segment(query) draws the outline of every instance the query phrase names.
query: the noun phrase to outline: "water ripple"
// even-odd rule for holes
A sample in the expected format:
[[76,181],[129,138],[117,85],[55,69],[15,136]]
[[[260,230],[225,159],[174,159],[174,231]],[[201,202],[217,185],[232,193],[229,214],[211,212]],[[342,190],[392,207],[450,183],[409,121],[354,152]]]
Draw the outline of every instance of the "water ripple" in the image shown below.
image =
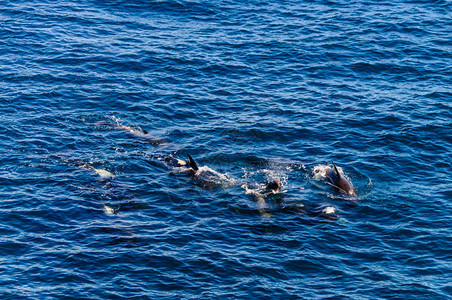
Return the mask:
[[[349,2],[345,1],[265,2],[260,1],[203,3],[198,1],[111,1],[106,3],[60,1],[32,3],[22,0],[1,4],[0,81],[1,227],[1,294],[4,299],[29,298],[242,298],[413,298],[444,299],[450,297],[450,233],[452,182],[450,178],[451,115],[449,1]],[[314,171],[326,169],[334,161],[357,188],[357,199],[349,199],[332,189],[325,176]],[[186,159],[189,153],[203,170],[209,170],[215,184],[190,176],[189,170],[171,167],[164,158]],[[266,182],[281,180],[283,193],[265,193]],[[320,213],[326,205],[338,213],[333,217]],[[151,137],[161,138],[154,144]]]

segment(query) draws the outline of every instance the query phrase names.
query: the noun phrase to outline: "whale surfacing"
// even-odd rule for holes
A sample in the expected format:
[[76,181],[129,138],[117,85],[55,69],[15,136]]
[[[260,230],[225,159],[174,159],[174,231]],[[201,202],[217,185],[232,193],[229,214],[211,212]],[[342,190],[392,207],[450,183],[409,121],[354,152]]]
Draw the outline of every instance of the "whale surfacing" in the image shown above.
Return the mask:
[[203,166],[199,167],[190,154],[187,154],[188,160],[186,163],[188,164],[188,174],[193,180],[195,184],[204,188],[213,188],[217,186],[223,187],[227,187],[235,185],[236,181],[227,174],[222,174],[211,168],[207,166]]
[[338,191],[350,197],[356,196],[356,192],[354,188],[352,183],[346,178],[344,174],[341,174],[335,164],[333,162],[333,167],[328,170],[326,175],[330,184],[336,188],[338,189]]
[[189,153],[188,155],[187,153],[188,160],[189,158],[188,162],[189,166],[196,172],[200,169],[199,168],[194,160]]
[[315,216],[319,217],[327,221],[337,221],[340,219],[340,215],[338,209],[334,206],[328,203],[323,203],[315,207],[313,212]]
[[168,139],[156,137],[150,134],[148,131],[144,130],[137,129],[130,126],[121,125],[107,122],[108,121],[100,121],[94,124],[97,125],[104,125],[127,133],[135,137],[143,139],[149,142],[150,144],[155,145],[159,145],[169,143]]

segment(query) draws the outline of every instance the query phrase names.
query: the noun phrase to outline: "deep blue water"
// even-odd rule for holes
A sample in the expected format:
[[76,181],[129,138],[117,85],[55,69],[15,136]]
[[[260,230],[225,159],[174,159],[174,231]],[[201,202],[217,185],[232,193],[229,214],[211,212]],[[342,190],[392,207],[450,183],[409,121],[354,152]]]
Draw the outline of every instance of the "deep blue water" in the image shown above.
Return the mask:
[[[4,1],[0,3],[0,156],[0,295],[2,299],[121,299],[191,298],[214,299],[240,298],[263,299],[452,299],[452,154],[452,36],[451,1],[443,1],[169,1],[44,1]],[[323,173],[334,161],[355,186],[357,198],[347,198],[330,187]],[[190,153],[201,167],[216,171],[208,184],[165,162],[168,155],[185,160]],[[282,181],[283,192],[266,196],[264,208],[248,189],[263,193],[263,185],[274,178]],[[339,212],[335,219],[327,219],[318,214],[318,207],[328,204]],[[123,130],[118,125],[146,131],[161,144]]]

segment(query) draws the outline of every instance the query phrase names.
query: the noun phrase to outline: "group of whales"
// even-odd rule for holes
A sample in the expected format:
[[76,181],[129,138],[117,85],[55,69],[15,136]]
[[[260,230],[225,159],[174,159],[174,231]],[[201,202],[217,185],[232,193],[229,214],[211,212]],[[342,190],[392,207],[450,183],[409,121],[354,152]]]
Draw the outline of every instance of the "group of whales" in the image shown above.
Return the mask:
[[[172,155],[166,156],[164,159],[166,163],[174,167],[181,168],[185,168],[185,172],[191,176],[198,185],[205,187],[213,185],[218,173],[214,173],[215,171],[206,167],[200,168],[190,154],[187,154],[188,161],[182,159],[173,157]],[[352,183],[339,169],[333,162],[331,167],[327,167],[325,175],[328,183],[336,193],[338,193],[343,197],[350,199],[355,199],[356,195],[356,191]],[[278,194],[282,192],[282,182],[277,179],[266,182],[264,190],[254,190],[250,188],[246,184],[242,185],[247,194],[252,194],[256,202],[260,214],[264,217],[270,217],[270,215],[267,211],[268,206],[265,199],[270,195]],[[323,203],[315,208],[315,214],[323,218],[331,220],[338,220],[338,212],[336,207],[327,203]]]
[[[191,155],[187,153],[187,160],[175,157],[171,155],[165,155],[162,159],[165,164],[173,168],[181,169],[192,178],[197,185],[204,187],[213,186],[218,178],[223,175],[208,167],[199,167]],[[356,190],[351,182],[343,172],[332,162],[332,166],[328,166],[325,170],[325,175],[328,184],[332,187],[333,191],[349,199],[356,199]],[[267,210],[267,206],[266,199],[269,195],[282,193],[282,182],[277,179],[266,182],[264,190],[254,190],[249,188],[246,184],[242,186],[248,194],[252,194],[257,206],[259,213],[264,217],[271,217]],[[147,131],[136,129],[132,127],[111,123],[104,121],[100,121],[95,125],[104,125],[122,131],[126,132],[136,137],[144,139],[153,145],[158,145],[168,143],[168,140],[150,135]],[[336,207],[328,203],[324,203],[315,207],[315,214],[325,219],[334,220],[338,220],[338,211]],[[95,171],[101,176],[106,176],[100,171]]]

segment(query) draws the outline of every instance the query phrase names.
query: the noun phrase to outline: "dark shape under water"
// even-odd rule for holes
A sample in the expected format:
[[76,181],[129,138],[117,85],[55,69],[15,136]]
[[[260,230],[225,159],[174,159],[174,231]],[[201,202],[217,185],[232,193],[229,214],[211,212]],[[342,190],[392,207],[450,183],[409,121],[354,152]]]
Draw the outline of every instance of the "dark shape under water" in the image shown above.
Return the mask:
[[128,133],[136,137],[144,139],[153,145],[158,145],[162,144],[169,143],[168,139],[156,137],[151,135],[148,131],[136,129],[129,126],[121,125],[117,124],[109,123],[105,121],[100,121],[95,124],[98,125],[105,125],[115,129],[123,131]]
[[335,206],[332,205],[327,203],[323,203],[314,208],[313,213],[314,215],[326,220],[331,221],[336,221],[340,218],[338,210]]

